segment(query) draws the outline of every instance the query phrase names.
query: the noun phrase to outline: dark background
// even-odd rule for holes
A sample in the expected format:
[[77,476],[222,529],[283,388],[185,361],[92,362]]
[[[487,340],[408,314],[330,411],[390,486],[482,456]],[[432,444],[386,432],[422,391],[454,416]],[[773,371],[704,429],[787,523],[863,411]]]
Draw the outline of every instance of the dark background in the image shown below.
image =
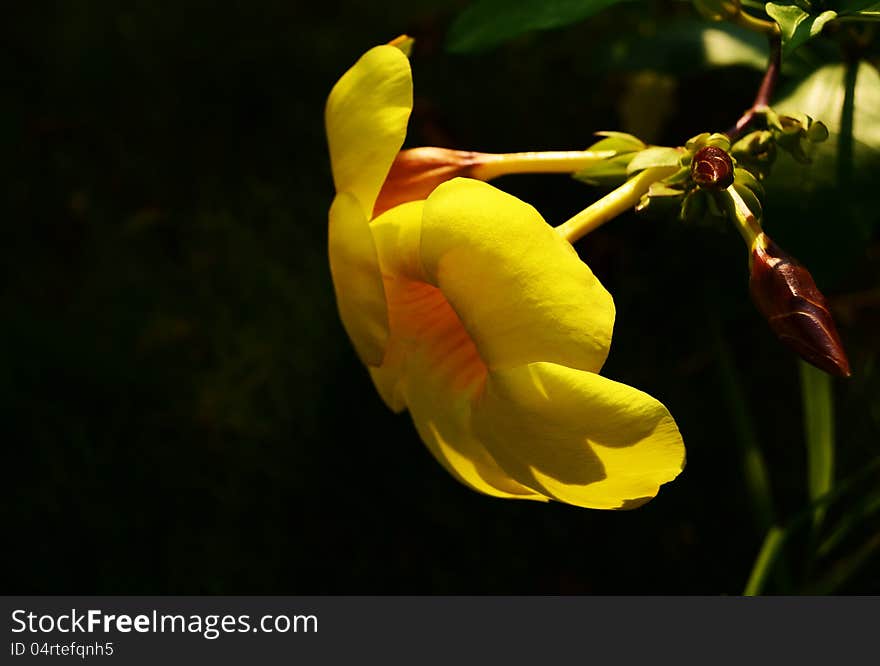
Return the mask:
[[[582,148],[600,128],[636,131],[647,140],[677,144],[697,132],[727,127],[750,102],[761,72],[739,67],[711,71],[685,61],[656,74],[649,58],[633,67],[616,67],[601,56],[617,30],[650,39],[654,17],[670,10],[695,17],[683,3],[629,5],[573,28],[525,37],[482,55],[452,55],[443,50],[446,31],[462,2],[148,2],[20,3],[4,11],[0,136],[5,201],[0,232],[4,316],[0,334],[0,410],[7,495],[3,528],[8,555],[3,593],[740,593],[763,536],[749,504],[734,413],[745,406],[766,456],[780,521],[792,517],[808,503],[797,361],[779,345],[748,302],[746,253],[736,231],[628,215],[595,233],[577,248],[616,299],[615,343],[603,374],[639,387],[663,401],[677,419],[688,448],[688,467],[654,501],[631,513],[489,499],[460,486],[430,457],[406,415],[394,416],[381,403],[338,322],[326,258],[326,215],[333,193],[323,130],[323,104],[333,83],[364,51],[405,31],[419,38],[412,58],[417,99],[408,142],[492,151]],[[838,215],[846,203],[816,192],[768,204],[768,225],[780,243],[797,251],[836,302],[877,287],[879,247],[875,233],[840,260],[833,236],[813,245],[803,239]],[[856,376],[836,381],[839,479],[876,457],[880,430],[877,305],[838,308],[839,322]],[[533,204],[556,225],[595,199],[598,191],[562,176],[517,176],[496,183]],[[880,568],[874,561],[848,580],[841,592],[880,592]],[[855,546],[880,527],[874,518],[853,536]],[[731,387],[739,387],[744,403],[730,402]]]

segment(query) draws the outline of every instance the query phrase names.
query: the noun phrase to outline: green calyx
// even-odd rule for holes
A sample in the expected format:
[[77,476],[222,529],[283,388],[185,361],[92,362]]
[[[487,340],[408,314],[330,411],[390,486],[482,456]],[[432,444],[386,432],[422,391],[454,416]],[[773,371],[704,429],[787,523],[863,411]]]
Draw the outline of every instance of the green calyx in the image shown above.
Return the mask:
[[803,113],[784,115],[778,114],[769,107],[758,112],[758,116],[763,119],[766,129],[753,131],[740,139],[731,147],[731,153],[738,161],[763,177],[767,175],[776,159],[777,148],[789,153],[796,161],[806,164],[812,162],[809,153],[810,145],[825,141],[829,135],[827,127],[822,123]]
[[[642,198],[636,210],[640,212],[650,212],[662,215],[676,215],[681,221],[697,224],[717,224],[728,216],[727,187],[734,187],[757,218],[761,217],[763,190],[758,179],[749,170],[742,168],[730,154],[731,144],[727,135],[718,133],[701,133],[689,139],[679,150],[678,171],[665,179],[654,184]],[[706,177],[707,160],[715,164],[708,164],[710,173],[718,172],[720,177]],[[732,168],[732,174],[723,172]]]
[[[608,157],[575,174],[575,178],[587,184],[616,187],[643,170],[658,167],[676,167],[675,171],[665,178],[652,184],[636,206],[636,211],[662,217],[672,216],[689,223],[714,224],[724,220],[729,214],[728,190],[733,187],[758,220],[761,216],[763,191],[760,181],[761,171],[754,171],[734,157],[730,139],[723,133],[701,133],[691,138],[680,147],[650,146],[633,135],[611,132],[601,132],[601,139],[589,149],[612,154]],[[763,155],[766,150],[775,149],[775,138],[769,130],[765,142],[757,144],[756,155]],[[708,178],[705,161],[708,159],[718,163],[710,165]],[[713,178],[716,166],[720,176]]]

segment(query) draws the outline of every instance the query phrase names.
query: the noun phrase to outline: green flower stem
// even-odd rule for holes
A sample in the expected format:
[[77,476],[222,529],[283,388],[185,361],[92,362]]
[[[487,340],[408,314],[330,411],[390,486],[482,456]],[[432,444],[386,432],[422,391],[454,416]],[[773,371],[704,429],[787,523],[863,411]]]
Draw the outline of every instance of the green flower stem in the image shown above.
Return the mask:
[[562,224],[556,227],[556,231],[564,238],[572,244],[601,225],[634,207],[648,190],[652,184],[669,176],[679,170],[678,166],[648,168],[628,180],[620,186]]
[[471,170],[471,177],[481,180],[487,181],[503,175],[522,173],[574,173],[615,155],[616,151],[542,151],[540,152],[526,152],[502,154],[491,154],[483,155],[480,163]]
[[787,535],[781,528],[774,526],[768,531],[753,567],[743,593],[744,596],[755,596],[760,595],[777,559],[780,554]]
[[[799,361],[801,384],[804,426],[807,452],[809,497],[813,501],[828,493],[832,489],[834,470],[834,418],[831,379],[829,375],[807,363]],[[817,507],[813,514],[813,522],[814,532],[818,531],[825,514],[825,507]]]
[[780,34],[778,30],[768,35],[769,47],[768,65],[752,106],[740,117],[733,127],[727,130],[725,133],[733,143],[742,136],[747,128],[758,114],[768,108],[777,83],[781,66],[782,47]]
[[726,194],[729,195],[733,203],[733,218],[746,244],[750,251],[752,250],[758,235],[762,233],[762,229],[759,222],[741,196],[732,184],[726,189]]
[[768,21],[757,18],[741,10],[737,15],[729,20],[734,23],[749,30],[765,34],[769,36],[779,35],[779,27],[775,21]]

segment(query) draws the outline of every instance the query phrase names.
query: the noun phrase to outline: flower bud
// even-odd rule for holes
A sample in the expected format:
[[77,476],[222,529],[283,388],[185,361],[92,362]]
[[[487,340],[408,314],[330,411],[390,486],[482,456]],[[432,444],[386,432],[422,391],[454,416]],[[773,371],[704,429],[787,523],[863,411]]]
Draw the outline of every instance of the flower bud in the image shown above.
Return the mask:
[[448,180],[461,176],[469,176],[473,166],[480,162],[481,153],[432,147],[419,147],[399,152],[391,168],[375,203],[373,213],[374,217],[391,208],[406,202],[424,199],[437,187]]
[[695,152],[691,164],[691,176],[694,182],[701,187],[719,190],[726,190],[734,181],[734,169],[732,161],[728,153],[717,146],[708,145]]
[[783,250],[762,232],[757,237],[753,245],[751,259],[750,292],[755,305],[768,322],[779,340],[808,362],[830,374],[843,377],[851,376],[851,372],[848,360],[826,301],[806,268]]

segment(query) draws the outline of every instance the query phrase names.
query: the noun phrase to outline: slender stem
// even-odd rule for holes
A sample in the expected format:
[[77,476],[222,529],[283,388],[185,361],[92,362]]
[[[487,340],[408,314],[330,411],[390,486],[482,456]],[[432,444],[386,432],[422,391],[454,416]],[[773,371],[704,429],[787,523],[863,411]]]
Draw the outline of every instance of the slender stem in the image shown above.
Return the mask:
[[526,152],[502,154],[481,154],[480,162],[471,171],[471,177],[481,180],[487,181],[503,175],[519,173],[574,173],[615,155],[615,151],[545,151],[541,152]]
[[[834,415],[832,389],[830,376],[802,361],[799,362],[802,394],[803,416],[807,453],[808,471],[808,484],[810,499],[814,501],[831,490],[834,473]],[[813,514],[813,526],[815,532],[819,528],[825,513],[825,507],[818,507]]]
[[734,206],[734,219],[741,234],[748,248],[751,251],[758,236],[763,232],[759,222],[741,196],[736,190],[734,186],[732,185],[727,188],[726,192],[732,199]]
[[775,22],[757,18],[745,12],[741,11],[730,20],[734,23],[752,31],[759,32],[772,36],[780,34],[778,26]]
[[598,227],[636,205],[652,184],[675,173],[680,167],[672,166],[670,167],[654,167],[646,169],[628,180],[623,184],[562,224],[556,227],[556,231],[572,244]]
[[769,34],[768,38],[770,50],[768,65],[752,106],[738,119],[734,126],[725,132],[732,142],[737,140],[759,112],[764,110],[768,107],[778,80],[781,63],[781,38],[777,30]]
[[756,596],[761,594],[765,583],[780,553],[787,533],[775,525],[767,533],[751,572],[743,594],[745,596]]

